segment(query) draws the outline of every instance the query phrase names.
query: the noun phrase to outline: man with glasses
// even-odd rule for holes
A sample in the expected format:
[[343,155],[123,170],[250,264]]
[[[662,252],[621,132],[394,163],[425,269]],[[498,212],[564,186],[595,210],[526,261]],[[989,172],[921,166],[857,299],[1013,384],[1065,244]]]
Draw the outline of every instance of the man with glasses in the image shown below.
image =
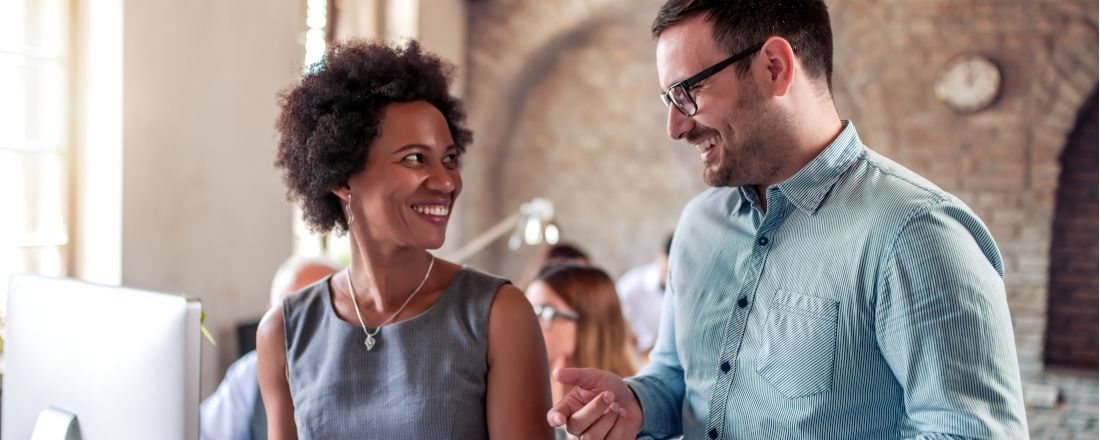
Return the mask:
[[625,380],[595,369],[561,369],[553,377],[574,388],[548,412],[548,421],[586,439],[684,436],[690,439],[847,438],[1012,439],[1028,437],[1013,333],[1004,289],[1002,260],[992,237],[978,217],[957,198],[863,145],[852,122],[840,120],[831,96],[832,38],[827,9],[822,0],[669,0],[653,24],[662,100],[669,106],[667,128],[672,139],[685,140],[700,150],[707,190],[686,206],[675,232],[660,332],[649,364],[636,376]]

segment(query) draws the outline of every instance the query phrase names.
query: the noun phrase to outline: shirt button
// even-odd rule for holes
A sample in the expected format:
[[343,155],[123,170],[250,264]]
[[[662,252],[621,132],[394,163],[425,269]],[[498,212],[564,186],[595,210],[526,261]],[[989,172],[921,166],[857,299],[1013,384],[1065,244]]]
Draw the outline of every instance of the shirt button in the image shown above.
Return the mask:
[[716,429],[712,428],[708,433],[709,438],[713,439],[717,439],[718,437],[718,433]]
[[743,296],[738,300],[737,305],[741,308],[745,308],[748,304],[748,302],[747,297]]
[[731,367],[728,361],[724,361],[720,366],[721,371],[724,373],[728,373]]
[[770,243],[767,237],[760,236],[757,241],[758,245],[762,246],[766,246]]

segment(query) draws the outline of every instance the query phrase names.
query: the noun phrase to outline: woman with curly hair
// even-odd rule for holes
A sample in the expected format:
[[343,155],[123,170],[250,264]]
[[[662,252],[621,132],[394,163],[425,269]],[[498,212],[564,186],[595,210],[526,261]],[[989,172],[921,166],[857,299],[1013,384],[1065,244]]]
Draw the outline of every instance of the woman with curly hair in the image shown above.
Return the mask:
[[288,195],[300,204],[307,224],[317,232],[346,232],[352,252],[348,268],[291,296],[267,313],[258,330],[258,371],[271,439],[412,438],[424,439],[551,438],[544,416],[550,405],[545,353],[537,322],[523,293],[508,282],[438,258],[428,252],[443,245],[447,223],[462,186],[459,163],[471,139],[460,102],[448,93],[451,68],[413,41],[403,47],[374,42],[352,42],[334,45],[300,82],[283,93],[277,128],[280,135],[276,163],[288,187]]

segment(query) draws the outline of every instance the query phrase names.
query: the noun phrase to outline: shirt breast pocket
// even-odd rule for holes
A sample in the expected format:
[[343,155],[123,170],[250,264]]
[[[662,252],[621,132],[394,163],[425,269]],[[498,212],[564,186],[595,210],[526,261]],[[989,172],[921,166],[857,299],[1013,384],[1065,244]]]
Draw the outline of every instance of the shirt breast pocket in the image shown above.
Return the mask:
[[838,302],[831,300],[778,289],[774,295],[764,328],[763,343],[758,354],[759,363],[756,372],[783,395],[790,399],[809,396],[829,391],[832,385],[837,337],[838,315]]

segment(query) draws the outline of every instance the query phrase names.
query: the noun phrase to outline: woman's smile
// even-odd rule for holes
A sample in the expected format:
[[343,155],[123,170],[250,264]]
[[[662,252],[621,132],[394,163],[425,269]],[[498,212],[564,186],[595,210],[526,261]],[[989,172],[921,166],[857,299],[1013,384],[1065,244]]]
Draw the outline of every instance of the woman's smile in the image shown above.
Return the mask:
[[437,200],[428,202],[416,203],[410,206],[410,207],[419,217],[428,222],[438,226],[444,226],[448,223],[451,210],[452,200]]

